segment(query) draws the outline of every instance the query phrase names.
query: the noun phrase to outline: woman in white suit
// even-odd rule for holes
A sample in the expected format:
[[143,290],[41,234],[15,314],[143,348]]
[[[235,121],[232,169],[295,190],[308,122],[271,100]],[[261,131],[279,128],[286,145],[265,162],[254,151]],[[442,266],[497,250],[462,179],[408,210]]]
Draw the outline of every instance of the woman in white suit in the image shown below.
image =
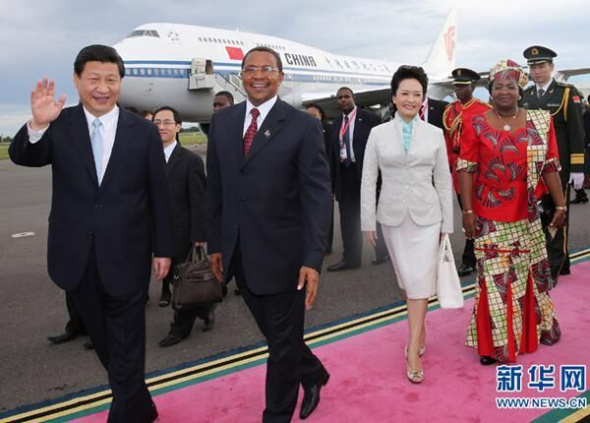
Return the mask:
[[[425,350],[425,333],[424,322],[429,297],[435,294],[439,242],[442,234],[453,232],[452,185],[443,133],[440,129],[421,120],[419,115],[429,80],[421,67],[402,66],[394,74],[391,83],[392,100],[396,110],[395,118],[389,122],[373,128],[367,143],[364,161],[361,190],[361,221],[362,229],[370,243],[375,244],[377,237],[376,222],[380,222],[399,286],[404,293],[407,303],[409,330],[409,340],[405,350],[407,361],[407,378],[414,383],[421,383],[425,376],[420,358]],[[382,186],[377,207],[376,195],[379,170],[382,177]]]

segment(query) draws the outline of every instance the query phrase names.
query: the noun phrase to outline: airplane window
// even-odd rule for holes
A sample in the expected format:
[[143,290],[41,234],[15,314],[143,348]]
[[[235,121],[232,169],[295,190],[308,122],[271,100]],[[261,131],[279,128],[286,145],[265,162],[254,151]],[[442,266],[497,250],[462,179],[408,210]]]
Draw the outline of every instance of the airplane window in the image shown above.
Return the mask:
[[126,75],[130,75],[130,70],[128,67],[126,70],[125,68],[125,73]]
[[141,68],[140,70],[139,68],[140,75],[145,75],[145,69]]
[[198,37],[198,40],[201,41],[202,41],[202,37]]
[[150,75],[152,75],[152,69],[150,68],[147,69],[147,74]]
[[212,38],[209,37],[208,40],[209,42],[213,42]]
[[126,38],[130,38],[135,37],[142,36],[146,33],[145,32],[144,30],[135,30],[128,34]]

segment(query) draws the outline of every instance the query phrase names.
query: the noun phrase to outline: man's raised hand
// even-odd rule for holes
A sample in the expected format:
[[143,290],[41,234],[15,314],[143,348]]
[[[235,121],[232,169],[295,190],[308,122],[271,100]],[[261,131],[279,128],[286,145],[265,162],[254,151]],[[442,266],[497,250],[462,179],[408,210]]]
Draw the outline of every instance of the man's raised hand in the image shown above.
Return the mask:
[[38,81],[35,88],[31,93],[31,109],[33,117],[30,123],[31,129],[36,130],[44,129],[47,125],[58,117],[65,104],[66,99],[66,95],[61,95],[57,101],[55,101],[54,80],[50,80],[44,78]]

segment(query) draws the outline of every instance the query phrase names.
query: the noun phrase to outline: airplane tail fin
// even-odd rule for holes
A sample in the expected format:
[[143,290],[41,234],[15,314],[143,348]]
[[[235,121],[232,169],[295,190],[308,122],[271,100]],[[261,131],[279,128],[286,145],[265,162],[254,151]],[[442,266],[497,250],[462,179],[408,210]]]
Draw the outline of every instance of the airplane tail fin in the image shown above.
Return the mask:
[[423,67],[427,73],[430,79],[439,80],[451,77],[451,72],[455,67],[455,63],[457,40],[457,19],[456,12],[453,8],[449,13],[442,28],[425,61]]

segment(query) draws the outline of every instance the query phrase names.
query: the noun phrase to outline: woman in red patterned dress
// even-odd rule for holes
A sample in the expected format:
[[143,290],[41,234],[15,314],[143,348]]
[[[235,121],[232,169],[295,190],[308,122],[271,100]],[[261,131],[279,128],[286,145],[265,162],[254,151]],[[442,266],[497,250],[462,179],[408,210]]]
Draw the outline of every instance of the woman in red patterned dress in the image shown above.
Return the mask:
[[499,362],[515,362],[518,353],[531,353],[537,349],[539,342],[550,345],[558,341],[561,335],[553,304],[547,292],[553,283],[547,258],[544,235],[540,223],[536,192],[547,189],[558,207],[549,228],[563,225],[566,208],[558,173],[560,168],[555,133],[549,113],[541,110],[525,110],[518,107],[519,94],[526,83],[526,76],[522,68],[512,61],[500,61],[490,72],[490,91],[494,108],[481,115],[475,116],[465,126],[465,144],[462,148],[457,165],[460,189],[464,195],[463,227],[467,238],[475,238],[475,250],[477,261],[476,296],[466,344],[477,349],[483,365]]

